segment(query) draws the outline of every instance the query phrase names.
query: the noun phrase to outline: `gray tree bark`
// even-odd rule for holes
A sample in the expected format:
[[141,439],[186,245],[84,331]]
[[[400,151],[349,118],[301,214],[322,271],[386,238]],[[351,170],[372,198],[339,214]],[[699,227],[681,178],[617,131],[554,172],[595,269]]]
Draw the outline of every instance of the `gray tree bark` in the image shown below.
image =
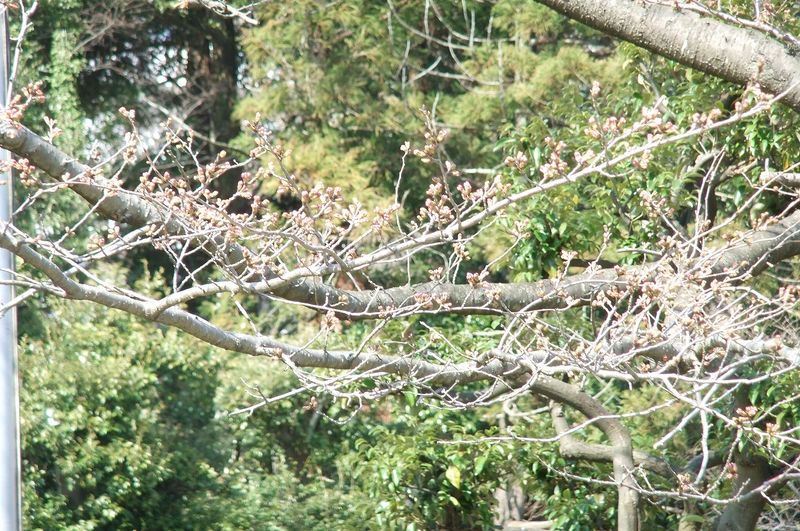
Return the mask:
[[593,28],[700,71],[740,85],[756,80],[768,92],[778,94],[788,91],[782,102],[800,112],[800,60],[789,46],[753,29],[738,27],[710,17],[671,6],[632,0],[536,0],[541,3],[568,17]]
[[618,492],[618,501],[617,530],[622,531],[637,531],[639,527],[639,497],[637,487],[632,475],[634,470],[634,459],[630,431],[617,419],[613,418],[602,404],[573,385],[548,377],[539,376],[531,386],[532,391],[547,397],[556,402],[567,405],[579,411],[586,417],[595,421],[595,425],[602,431],[610,443],[610,456]]
[[[713,527],[713,531],[751,531],[756,529],[758,520],[766,504],[766,497],[759,495],[746,496],[742,499],[728,503],[722,513],[715,521]],[[739,455],[736,460],[736,469],[737,473],[733,488],[734,492],[740,492],[744,495],[756,488],[761,486],[770,478],[770,468],[766,459],[756,455]]]

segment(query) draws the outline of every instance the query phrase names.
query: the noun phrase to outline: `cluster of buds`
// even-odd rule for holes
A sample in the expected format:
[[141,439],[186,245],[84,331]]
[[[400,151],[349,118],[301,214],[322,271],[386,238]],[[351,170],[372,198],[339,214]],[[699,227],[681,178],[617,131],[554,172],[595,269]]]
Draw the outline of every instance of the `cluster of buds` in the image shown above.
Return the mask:
[[321,329],[326,332],[334,332],[338,334],[342,332],[342,323],[333,310],[329,310],[325,315],[321,317],[320,324]]
[[444,270],[443,267],[437,267],[439,268],[435,268],[428,271],[430,280],[433,281],[439,281],[443,278],[444,274]]
[[774,437],[778,434],[780,429],[778,423],[775,423],[769,422],[765,424],[765,432],[767,433],[768,437]]
[[658,300],[664,295],[665,287],[657,282],[647,280],[641,283],[642,295],[648,299],[644,301],[646,303],[650,301]]
[[646,124],[652,127],[656,127],[661,124],[662,118],[662,114],[657,101],[657,104],[652,107],[648,107],[646,106],[641,109],[642,120],[644,124]]
[[602,124],[599,124],[597,120],[593,115],[587,119],[587,126],[583,131],[585,135],[592,139],[597,140],[607,135],[615,136],[622,133],[627,122],[626,118],[613,116],[606,118]]
[[302,408],[303,411],[307,412],[316,410],[318,406],[318,399],[314,396],[312,396]]
[[470,255],[464,243],[458,242],[453,244],[453,250],[456,256],[462,260],[466,261],[470,259]]
[[681,473],[676,476],[679,491],[682,492],[689,490],[691,486],[692,478],[691,474],[687,473]]
[[427,292],[418,292],[414,294],[415,303],[422,309],[432,309],[435,307],[434,298],[432,294]]
[[308,204],[315,201],[325,204],[328,203],[337,203],[343,201],[343,193],[341,188],[339,187],[326,186],[321,183],[318,183],[310,189],[301,191],[300,197],[303,203]]
[[551,150],[548,161],[540,167],[540,171],[545,180],[563,175],[568,170],[568,164],[561,157],[562,151],[566,148],[566,144],[562,141],[555,142],[551,137],[545,138],[545,143]]
[[636,346],[646,345],[650,345],[659,343],[665,340],[664,335],[662,330],[655,326],[648,325],[644,331],[644,334],[642,338],[637,337],[635,341],[638,345]]
[[372,229],[374,232],[379,234],[385,230],[390,224],[393,215],[401,209],[400,205],[395,203],[385,208],[376,208],[371,223]]
[[137,152],[139,143],[139,139],[137,134],[133,132],[125,132],[125,146],[122,152],[123,158],[126,164],[131,164],[135,162]]
[[195,179],[203,184],[207,184],[231,169],[231,163],[227,160],[227,154],[224,150],[219,152],[215,158],[215,160],[203,166],[199,167]]
[[449,298],[449,294],[444,292],[433,293],[433,300],[438,306],[439,310],[448,310],[452,307],[452,303],[451,303]]
[[522,171],[527,167],[529,160],[527,156],[521,151],[518,151],[515,156],[509,156],[504,159],[504,165],[510,168],[514,168],[518,171]]
[[167,170],[162,174],[153,175],[151,171],[147,171],[140,176],[140,181],[139,190],[151,194],[162,187],[171,180],[171,175]]
[[658,219],[662,213],[666,215],[671,215],[672,213],[666,208],[667,200],[666,198],[657,196],[646,190],[641,190],[639,193],[639,197],[647,214],[651,219]]
[[450,201],[450,197],[445,191],[443,182],[437,177],[429,187],[426,193],[427,197],[424,207],[421,208],[418,218],[421,220],[428,218],[433,222],[439,224],[444,224],[448,223],[454,219],[454,214],[449,205]]
[[484,270],[479,273],[469,272],[466,274],[466,278],[469,285],[474,288],[477,288],[482,286],[486,277],[488,276],[488,271]]
[[432,161],[439,145],[445,142],[449,135],[449,131],[445,129],[437,129],[431,126],[424,134],[426,142],[422,148],[417,148],[413,149],[412,154],[420,159],[420,161],[427,164]]
[[41,82],[36,82],[26,86],[22,91],[22,95],[19,94],[15,95],[7,107],[0,110],[0,119],[9,120],[15,122],[21,121],[25,112],[32,103],[43,103],[45,98]]
[[722,110],[715,108],[707,113],[695,113],[692,118],[692,128],[699,128],[708,127],[712,125],[719,119],[722,114]]
[[261,114],[257,112],[253,121],[247,120],[243,122],[244,127],[248,129],[253,133],[255,146],[248,155],[252,158],[256,158],[268,152],[273,153],[280,162],[287,154],[285,150],[279,146],[272,145],[271,140],[272,132],[261,124]]
[[90,249],[99,249],[103,247],[106,243],[105,238],[98,234],[94,233],[89,236],[88,241],[88,245]]
[[589,149],[584,152],[577,151],[573,154],[575,160],[578,165],[589,164],[595,159],[597,155],[592,149]]
[[315,221],[301,209],[291,211],[282,213],[282,216],[295,231],[298,237],[304,240],[312,240],[315,236]]
[[30,187],[38,185],[39,181],[34,172],[36,169],[27,158],[23,158],[4,161],[0,166],[0,171],[5,174],[9,168],[13,168],[19,172],[19,179],[23,186]]
[[[734,111],[737,113],[741,113],[751,108],[757,104],[763,104],[768,102],[774,98],[774,95],[763,91],[759,83],[753,82],[747,84],[745,92],[734,104]],[[759,65],[759,67],[763,67],[763,65]]]
[[[691,310],[687,316],[682,319],[684,325],[686,329],[694,332],[701,337],[706,337],[712,333],[714,327],[702,308],[696,307]],[[677,285],[676,288],[680,288]]]
[[752,228],[755,230],[761,230],[779,221],[776,217],[772,215],[768,212],[762,212],[757,219],[752,222]]
[[471,201],[475,203],[484,202],[489,206],[493,203],[497,196],[506,193],[512,185],[503,183],[500,175],[495,175],[494,179],[485,181],[482,187],[477,189],[473,189],[473,185],[470,181],[465,181],[457,185],[456,188],[464,201]]
[[641,170],[645,170],[649,167],[649,163],[652,156],[651,151],[647,150],[642,153],[641,156],[632,160],[632,165],[636,168]]
[[465,181],[460,183],[456,186],[457,191],[461,194],[461,196],[464,201],[468,201],[472,199],[473,191],[472,185],[469,181]]
[[588,137],[592,139],[597,140],[602,137],[602,133],[594,116],[591,116],[588,120],[588,124],[586,128],[584,128],[584,134]]
[[457,168],[455,164],[449,160],[446,160],[444,164],[445,170],[446,175],[449,175],[454,177],[458,177],[462,174]]
[[595,80],[592,83],[590,91],[590,95],[593,99],[598,97],[599,96],[601,91],[601,87],[599,81]]
[[654,142],[658,140],[665,134],[673,134],[679,131],[674,123],[663,118],[663,110],[666,106],[666,99],[662,97],[651,107],[643,107],[641,113],[643,118],[634,124],[633,128],[638,131],[644,129],[648,129],[652,131],[647,137],[647,142]]
[[501,300],[501,296],[502,294],[500,289],[495,287],[496,288],[487,289],[486,292],[489,297],[491,304],[496,307],[498,306]]
[[[622,133],[627,122],[626,117],[621,117],[611,116],[606,118],[601,127],[602,132],[612,135],[618,135]],[[590,121],[591,124],[591,118]]]
[[367,222],[369,217],[367,212],[358,201],[355,201],[348,205],[347,208],[341,210],[338,215],[341,219],[348,223],[350,228],[358,227]]
[[118,110],[119,114],[131,123],[135,123],[136,113],[134,109],[128,109],[124,107],[120,107]]
[[800,285],[789,284],[785,286],[781,286],[778,291],[778,300],[791,307],[800,299]]
[[235,195],[247,199],[252,199],[253,195],[252,191],[255,180],[254,176],[252,172],[244,171],[241,175],[239,180],[237,183],[237,189]]
[[[293,191],[299,196],[302,204],[318,217],[323,218],[329,218],[333,213],[338,211],[339,218],[348,221],[352,219],[354,211],[350,208],[353,204],[346,207],[342,206],[344,196],[340,187],[325,186],[321,183],[317,183],[311,189],[301,189],[297,188],[292,180],[284,181],[285,185],[283,193],[289,193]],[[360,220],[358,224],[364,221]]]
[[754,405],[750,405],[743,408],[737,408],[735,412],[736,416],[734,419],[735,422],[741,425],[751,422],[756,416],[758,412],[758,410]]

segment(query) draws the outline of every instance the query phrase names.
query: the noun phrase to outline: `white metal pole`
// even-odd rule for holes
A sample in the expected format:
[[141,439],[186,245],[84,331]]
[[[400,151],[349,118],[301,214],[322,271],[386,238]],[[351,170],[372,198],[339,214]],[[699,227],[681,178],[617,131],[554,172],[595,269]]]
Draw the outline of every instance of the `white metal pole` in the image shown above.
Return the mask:
[[[0,531],[12,531],[21,529],[21,486],[18,375],[16,343],[16,313],[13,307],[0,316]],[[0,103],[8,105],[9,61],[9,41],[7,7],[0,6],[2,13],[0,23]],[[0,248],[0,304],[4,305],[13,299],[14,291],[9,281],[13,280],[14,256],[8,251]],[[10,220],[12,209],[12,173],[0,174],[0,227],[5,227]],[[0,160],[9,160],[10,154],[5,150],[0,150]]]

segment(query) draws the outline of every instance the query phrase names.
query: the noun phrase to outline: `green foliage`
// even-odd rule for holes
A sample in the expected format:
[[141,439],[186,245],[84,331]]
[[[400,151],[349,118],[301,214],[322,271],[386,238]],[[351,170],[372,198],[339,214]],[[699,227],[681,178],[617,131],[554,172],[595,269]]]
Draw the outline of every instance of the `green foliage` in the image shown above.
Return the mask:
[[[493,34],[503,42],[500,49],[492,42],[484,45],[479,39],[468,51],[460,44],[455,61],[446,44],[447,27],[468,35],[461,5],[444,3],[438,13],[441,20],[424,15],[424,5],[414,2],[396,2],[391,9],[386,4],[353,0],[338,3],[333,12],[314,1],[264,4],[261,13],[264,24],[247,32],[242,45],[259,89],[238,104],[236,115],[251,120],[257,113],[271,122],[291,152],[289,165],[299,178],[357,191],[365,204],[375,204],[392,195],[399,165],[401,144],[420,136],[420,108],[430,109],[435,119],[453,131],[446,147],[449,158],[464,167],[490,167],[498,165],[502,155],[490,148],[502,137],[507,125],[536,121],[541,113],[551,118],[573,104],[590,79],[615,80],[619,70],[614,60],[595,60],[577,48],[544,45],[540,51],[533,51],[525,44],[534,36],[551,37],[565,27],[562,19],[535,3],[501,2],[493,6],[482,2],[466,2],[464,8],[474,13],[476,26],[493,24]],[[400,187],[409,208],[419,207],[432,170],[410,159]],[[419,34],[422,19],[428,20],[431,39]]]
[[492,9],[493,23],[495,27],[510,34],[515,34],[523,32],[521,36],[529,38],[531,34],[539,36],[557,36],[566,24],[565,19],[552,10],[532,0],[519,1],[511,0],[501,0],[496,3]]
[[302,429],[289,417],[281,416],[281,426],[272,425],[266,416],[255,416],[269,422],[259,424],[225,416],[219,400],[229,403],[236,395],[219,392],[227,375],[219,353],[201,343],[187,341],[172,330],[156,329],[124,314],[85,304],[53,302],[47,309],[49,319],[30,332],[20,345],[22,438],[24,477],[25,527],[32,529],[238,529],[253,528],[277,530],[321,528],[356,529],[355,502],[343,491],[323,481],[302,481],[286,463],[286,455],[293,450],[289,440],[271,441],[263,437],[280,429]]
[[[43,338],[25,340],[20,353],[23,383],[22,405],[24,465],[26,472],[26,513],[29,528],[124,528],[158,527],[165,517],[173,528],[191,528],[195,517],[191,508],[197,496],[215,483],[214,465],[224,458],[208,441],[214,437],[213,407],[216,367],[207,348],[192,348],[171,332],[154,331],[126,316],[83,305],[72,305],[69,315],[62,304],[54,306]],[[178,514],[173,513],[173,500],[182,499],[187,503]]]
[[375,424],[369,431],[369,437],[355,440],[355,452],[341,458],[346,467],[353,469],[353,480],[367,495],[376,514],[371,529],[429,529],[442,526],[453,529],[486,529],[492,526],[494,491],[512,468],[506,445],[479,443],[482,436],[493,435],[487,424],[472,414],[452,414],[411,405],[415,400],[409,397],[405,402],[391,402],[383,405],[385,417],[392,419],[387,423]]
[[71,150],[75,150],[81,147],[83,120],[84,116],[79,106],[76,83],[79,74],[83,66],[82,58],[76,56],[75,52],[80,35],[79,30],[73,21],[69,23],[70,16],[65,14],[59,21],[58,25],[53,32],[48,83],[49,106],[52,110],[53,116],[64,132],[58,142],[65,148]]
[[[511,477],[559,530],[607,529],[615,514],[615,491],[559,475],[609,477],[609,466],[568,462],[554,446],[478,441],[500,433],[496,410],[443,412],[418,388],[369,406],[303,393],[261,408],[249,417],[225,415],[249,401],[243,381],[270,397],[286,393],[298,384],[289,372],[262,360],[240,360],[124,315],[84,305],[35,300],[21,313],[22,400],[26,527],[33,529],[479,529],[491,527],[494,490]],[[400,164],[400,146],[421,136],[420,108],[428,108],[437,122],[453,131],[445,149],[459,167],[492,169],[519,191],[538,181],[556,142],[564,140],[563,159],[572,164],[578,154],[605,149],[602,141],[585,133],[592,120],[639,119],[643,109],[669,98],[668,121],[689,125],[698,111],[717,109],[726,117],[742,90],[625,45],[602,59],[560,40],[564,35],[592,36],[586,28],[571,24],[533,1],[465,2],[481,27],[490,25],[500,44],[477,42],[455,62],[442,42],[447,29],[435,21],[428,37],[418,35],[425,19],[425,3],[398,0],[391,11],[383,1],[343,0],[334,6],[303,0],[261,4],[262,25],[246,31],[239,50],[248,61],[248,79],[257,90],[239,102],[220,97],[189,121],[207,133],[223,129],[226,142],[236,134],[233,118],[252,119],[258,112],[291,152],[286,161],[299,180],[336,186],[370,206],[391,202]],[[515,221],[528,235],[491,273],[493,279],[533,280],[555,276],[564,266],[563,251],[575,251],[579,258],[594,258],[600,250],[623,263],[640,263],[643,255],[619,250],[654,246],[665,233],[663,223],[648,212],[641,192],[665,199],[664,210],[687,219],[697,205],[697,156],[718,149],[737,157],[767,159],[776,170],[789,167],[800,144],[795,114],[775,107],[769,114],[658,152],[646,165],[623,164],[624,179],[589,178],[525,202],[479,238],[465,269],[478,271],[503,250]],[[163,74],[151,58],[192,56],[195,70],[219,71],[231,56],[215,52],[233,46],[227,21],[158,2],[151,13],[129,13],[125,20],[142,30],[142,43],[126,33],[81,49],[86,30],[83,18],[97,3],[71,1],[45,2],[42,17],[53,24],[40,30],[25,56],[25,81],[45,80],[50,100],[40,113],[54,116],[66,132],[59,142],[68,150],[83,147],[85,118],[94,118],[92,140],[112,138],[120,122],[96,117],[100,112],[162,94],[146,82]],[[430,356],[447,360],[471,350],[483,352],[497,346],[502,317],[428,317],[385,325],[380,334],[387,347],[404,351],[425,346]],[[759,425],[800,423],[799,406],[779,400],[799,383],[792,374],[751,386],[749,399],[760,410]],[[263,309],[249,301],[265,334],[301,340],[317,332],[318,323],[293,310]],[[625,420],[637,448],[648,448],[686,412],[678,406]],[[719,184],[720,216],[745,205],[761,167],[746,167]],[[26,221],[32,233],[64,226],[77,209],[78,200],[57,197]],[[435,170],[409,158],[400,189],[408,213],[420,204]],[[637,411],[664,399],[656,390],[635,387],[614,389],[609,404]],[[125,68],[144,63],[149,77],[133,81],[115,72],[91,70],[109,57],[122,57]],[[233,321],[231,306],[214,302],[193,310],[217,322],[246,330],[248,323]],[[664,451],[686,456],[697,448],[699,423],[693,422]],[[591,330],[595,314],[583,308],[552,316],[579,332]],[[549,418],[540,414],[513,426],[521,436],[550,437]],[[234,93],[237,73],[186,88],[193,98],[213,86]],[[466,35],[460,2],[441,3],[447,26]],[[676,523],[672,516],[643,507],[647,528],[668,528]],[[523,152],[531,163],[523,172],[500,169],[505,156]],[[753,205],[751,219],[786,206],[775,197]],[[372,331],[369,325],[346,325],[343,337],[356,341]],[[436,256],[429,254],[410,266],[414,277],[424,277]],[[148,268],[135,263],[124,273],[131,278],[147,277]],[[526,397],[517,405],[531,410],[547,405]],[[371,390],[384,383],[377,377],[354,384]],[[580,433],[590,442],[604,442],[596,429]],[[768,446],[770,459],[784,458],[785,448]],[[438,69],[460,79],[425,71],[438,60]],[[159,291],[160,278],[147,279],[149,291]],[[436,334],[459,338],[458,344],[436,340]],[[595,79],[602,88],[600,96],[589,96]],[[405,271],[379,273],[405,281]],[[589,380],[586,387],[599,392],[599,382]],[[606,233],[616,247],[604,248]],[[569,340],[549,336],[554,345]]]

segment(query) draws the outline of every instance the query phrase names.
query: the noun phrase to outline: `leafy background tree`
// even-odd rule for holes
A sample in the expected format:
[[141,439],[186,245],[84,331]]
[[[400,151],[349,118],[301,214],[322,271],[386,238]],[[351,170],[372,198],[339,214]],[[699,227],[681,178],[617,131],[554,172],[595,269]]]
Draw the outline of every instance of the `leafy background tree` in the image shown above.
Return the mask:
[[[404,141],[418,142],[424,129],[420,109],[427,109],[435,123],[452,131],[447,153],[477,185],[499,173],[514,186],[526,186],[562,139],[567,141],[565,160],[597,146],[584,127],[594,118],[601,132],[607,116],[634,116],[668,97],[674,124],[691,123],[698,109],[716,108],[724,115],[740,89],[610,39],[529,1],[447,3],[434,18],[421,3],[344,0],[333,9],[313,0],[265,3],[257,9],[261,25],[246,30],[201,8],[182,9],[168,2],[54,0],[43,3],[25,55],[21,81],[44,80],[49,98],[41,113],[54,117],[64,132],[55,142],[76,151],[104,150],[120,132],[121,118],[108,119],[109,111],[124,105],[152,118],[174,114],[197,132],[198,153],[210,160],[219,148],[248,151],[238,123],[259,113],[291,151],[289,166],[302,179],[336,187],[372,206],[391,203]],[[475,442],[512,428],[520,437],[550,430],[542,420],[518,420],[502,409],[442,413],[411,393],[362,408],[347,402],[302,394],[243,415],[227,415],[248,403],[247,391],[276,395],[294,388],[290,374],[230,356],[124,315],[92,307],[32,297],[20,313],[26,527],[33,529],[373,529],[490,528],[496,489],[511,481],[527,492],[529,517],[551,519],[559,529],[604,529],[614,520],[613,491],[563,479],[556,467],[591,476],[606,465],[567,462],[550,446]],[[697,171],[692,170],[705,153],[721,151],[770,159],[778,169],[787,166],[785,137],[769,124],[794,124],[795,114],[778,108],[761,120],[703,138],[700,145],[678,144],[644,164],[632,165],[624,185],[594,178],[518,208],[514,214],[529,236],[490,272],[494,279],[534,280],[553,276],[563,265],[562,250],[577,251],[583,260],[596,256],[609,230],[620,247],[606,254],[626,264],[644,259],[621,248],[654,246],[669,230],[648,216],[642,190],[668,198],[676,224],[690,231],[695,221]],[[491,318],[443,319],[390,330],[395,341],[428,340],[432,323],[480,344],[500,324]],[[132,284],[155,291],[172,266],[162,253],[125,255],[112,267]],[[319,325],[302,311],[286,312],[263,301],[255,309],[261,325],[281,335],[302,338]],[[399,191],[407,218],[424,200],[431,169],[411,157]],[[732,212],[746,201],[745,182],[758,177],[759,168],[745,168],[719,182],[720,211]],[[654,436],[686,412],[679,405],[660,416],[630,420],[639,446],[652,448]],[[476,270],[500,255],[510,240],[510,226],[496,226],[471,258]],[[748,400],[770,408],[794,375],[754,388]],[[657,391],[635,387],[614,390],[613,401],[646,405]],[[28,223],[58,226],[72,205],[57,201]],[[697,424],[690,424],[667,450],[684,456],[698,445]],[[676,526],[676,516],[645,506],[644,523],[651,528]],[[557,317],[589,330],[596,315],[582,308]],[[209,304],[194,311],[216,320],[233,319],[230,307]],[[521,152],[531,164],[520,172],[510,171],[502,161]],[[752,219],[783,206],[777,196],[753,207]],[[293,199],[267,188],[273,210],[282,211]],[[782,403],[775,415],[797,419],[796,406]],[[345,332],[356,339],[368,331],[353,325]],[[235,172],[220,185],[230,194]],[[600,82],[601,94],[592,96],[592,81]],[[427,266],[410,273],[425,278]],[[136,183],[136,168],[124,177]]]

